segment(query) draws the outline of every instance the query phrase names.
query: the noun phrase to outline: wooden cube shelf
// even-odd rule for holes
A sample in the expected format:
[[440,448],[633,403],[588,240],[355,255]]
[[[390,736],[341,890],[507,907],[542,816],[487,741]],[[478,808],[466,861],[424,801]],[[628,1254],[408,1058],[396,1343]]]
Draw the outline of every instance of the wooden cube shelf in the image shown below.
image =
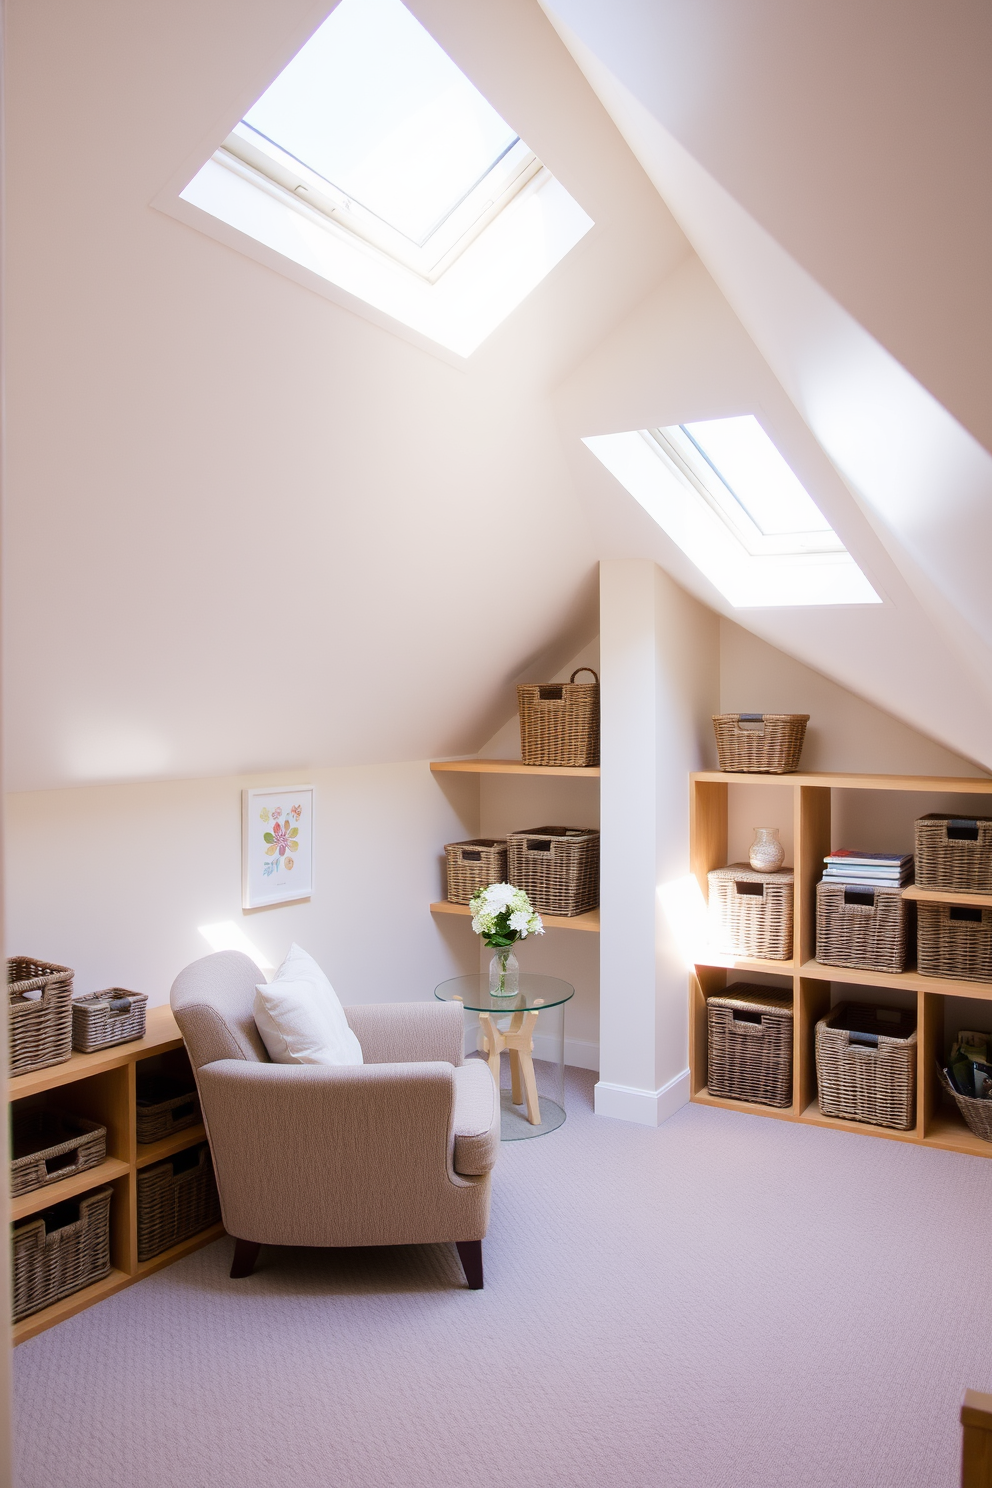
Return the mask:
[[[738,787],[759,792],[766,786],[792,788],[795,888],[793,958],[780,962],[701,953],[690,977],[690,1098],[696,1103],[991,1158],[992,1144],[973,1135],[955,1109],[941,1103],[935,1064],[945,1045],[944,1015],[947,997],[992,1001],[992,984],[922,976],[914,970],[893,974],[819,964],[815,959],[816,884],[822,876],[824,858],[830,851],[832,791],[887,791],[992,796],[992,779],[809,773],[786,775],[730,774],[708,770],[690,776],[690,864],[705,899],[709,870],[727,865],[729,788]],[[916,1124],[912,1130],[901,1131],[824,1116],[818,1106],[814,1050],[814,1025],[830,1007],[831,982],[851,985],[853,999],[869,1000],[873,989],[903,992],[915,997],[918,1029]],[[794,1013],[793,1102],[784,1109],[710,1096],[706,1082],[706,998],[757,971],[778,980],[767,989],[792,998]],[[910,899],[992,905],[992,895],[951,895],[912,887],[904,891]]]

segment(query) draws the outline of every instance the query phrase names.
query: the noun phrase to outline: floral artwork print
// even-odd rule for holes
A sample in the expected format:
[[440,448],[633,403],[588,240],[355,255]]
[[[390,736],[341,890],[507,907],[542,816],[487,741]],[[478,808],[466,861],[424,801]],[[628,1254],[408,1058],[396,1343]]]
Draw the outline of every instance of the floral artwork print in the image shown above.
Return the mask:
[[294,868],[294,858],[292,854],[298,851],[299,822],[302,812],[301,805],[292,805],[283,817],[282,807],[263,808],[258,815],[263,824],[271,824],[271,830],[264,832],[265,852],[268,860],[263,866],[263,876],[268,877],[277,872],[283,863],[287,872]]

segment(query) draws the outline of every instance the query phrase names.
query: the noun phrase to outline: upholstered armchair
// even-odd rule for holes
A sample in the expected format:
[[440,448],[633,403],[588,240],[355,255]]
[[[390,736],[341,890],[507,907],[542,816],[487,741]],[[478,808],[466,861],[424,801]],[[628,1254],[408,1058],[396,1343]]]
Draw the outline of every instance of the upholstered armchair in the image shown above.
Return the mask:
[[329,1247],[455,1242],[471,1290],[483,1287],[482,1244],[488,1225],[492,1169],[499,1147],[500,1107],[492,1076],[482,1061],[463,1062],[463,1016],[459,1004],[417,1002],[347,1007],[346,1016],[361,1045],[365,1063],[353,1067],[271,1063],[251,1013],[259,970],[244,954],[224,950],[193,963],[176,978],[170,1000],[194,1068],[227,1231],[237,1239],[231,1277],[250,1275],[262,1244]]

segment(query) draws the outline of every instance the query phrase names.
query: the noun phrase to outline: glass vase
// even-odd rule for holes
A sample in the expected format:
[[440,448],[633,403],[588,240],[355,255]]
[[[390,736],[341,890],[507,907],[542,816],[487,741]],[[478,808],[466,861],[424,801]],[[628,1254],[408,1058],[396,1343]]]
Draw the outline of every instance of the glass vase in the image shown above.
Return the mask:
[[489,986],[490,996],[504,998],[517,997],[519,990],[519,964],[511,946],[493,948],[494,952],[490,963],[489,974]]
[[755,871],[771,873],[780,870],[785,860],[785,850],[779,838],[779,828],[755,828],[755,836],[749,851],[749,864]]

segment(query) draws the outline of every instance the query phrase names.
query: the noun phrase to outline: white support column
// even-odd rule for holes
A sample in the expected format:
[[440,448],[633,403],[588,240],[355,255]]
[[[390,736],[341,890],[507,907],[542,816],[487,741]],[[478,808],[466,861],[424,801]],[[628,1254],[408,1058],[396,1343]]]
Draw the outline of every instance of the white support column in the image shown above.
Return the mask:
[[719,619],[649,560],[608,560],[601,563],[601,650],[602,680],[600,1080],[596,1087],[596,1113],[653,1126],[664,1120],[688,1099],[687,1040],[687,968],[660,902],[658,889],[688,876],[688,773],[712,763],[712,713],[718,711],[719,667]]

